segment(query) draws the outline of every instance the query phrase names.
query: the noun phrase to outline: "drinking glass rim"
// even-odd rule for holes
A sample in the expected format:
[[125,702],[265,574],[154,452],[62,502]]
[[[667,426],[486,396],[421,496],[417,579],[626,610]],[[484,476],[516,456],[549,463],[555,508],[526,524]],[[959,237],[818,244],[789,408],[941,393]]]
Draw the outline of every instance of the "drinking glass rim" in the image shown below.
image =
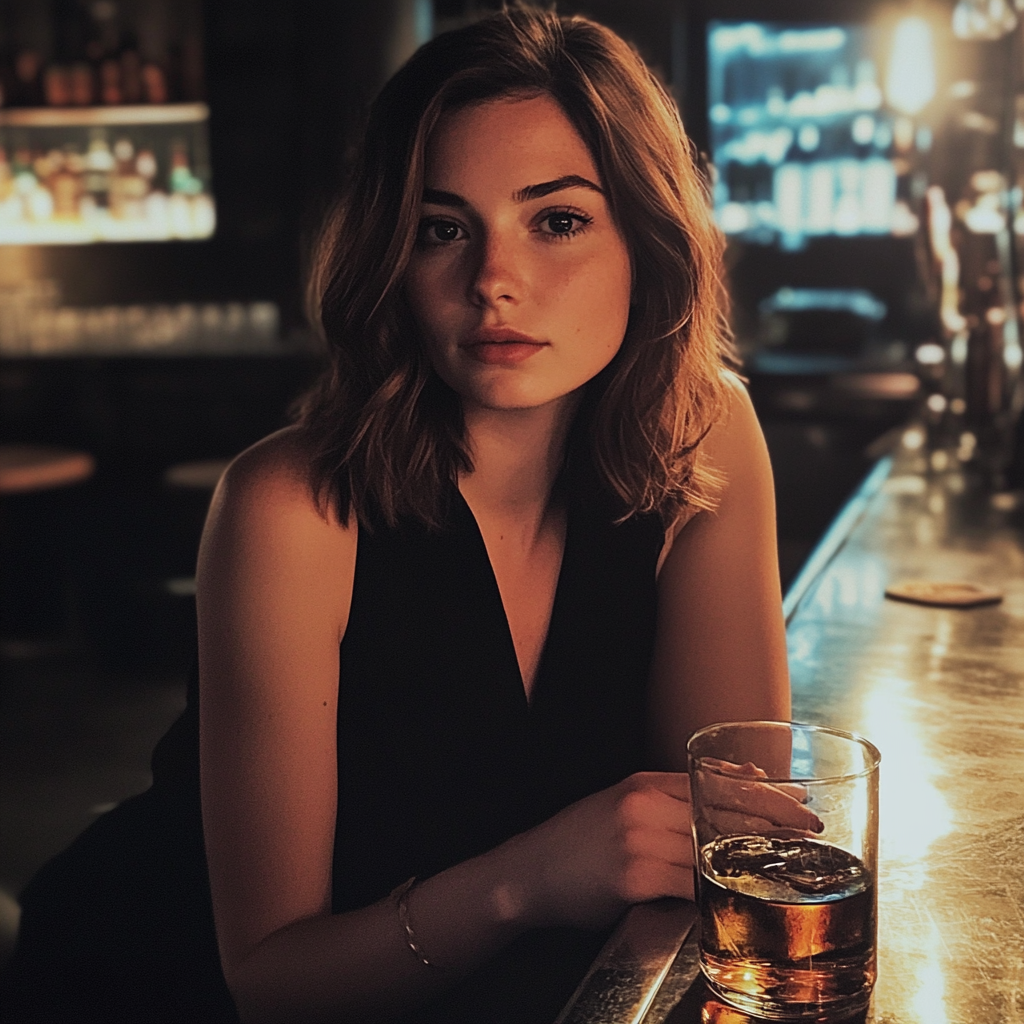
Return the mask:
[[859,734],[831,727],[792,721],[769,720],[727,721],[710,724],[696,731],[690,738],[687,744],[688,757],[704,771],[726,778],[736,779],[736,774],[702,763],[706,758],[693,754],[690,749],[694,740],[706,733],[725,727],[783,726],[790,729],[797,728],[807,731],[827,734],[856,743],[869,755],[869,762],[862,770],[835,775],[807,777],[781,776],[770,776],[756,781],[768,783],[798,783],[802,785],[848,781],[868,776],[879,768],[881,753],[873,743]]

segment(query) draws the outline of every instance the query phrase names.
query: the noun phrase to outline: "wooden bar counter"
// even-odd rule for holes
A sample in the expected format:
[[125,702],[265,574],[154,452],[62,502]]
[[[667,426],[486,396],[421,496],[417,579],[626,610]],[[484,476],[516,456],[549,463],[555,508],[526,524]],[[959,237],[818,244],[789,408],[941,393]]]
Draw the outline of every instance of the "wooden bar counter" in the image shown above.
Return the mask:
[[[851,501],[787,595],[788,640],[795,720],[847,729],[866,736],[881,749],[878,979],[867,1024],[1024,1024],[1024,494],[990,494],[958,467],[933,473],[920,453],[902,449],[894,460],[885,459]],[[587,995],[562,1016],[571,1024],[638,1021],[648,1024],[740,1024],[752,1019],[709,998],[696,975],[695,936],[692,932],[656,991],[634,1001],[636,1013],[603,1014],[615,1001]],[[887,599],[885,588],[904,580],[963,581],[998,589],[1004,596],[1000,603],[970,608],[932,607]],[[684,931],[687,904],[674,901]]]

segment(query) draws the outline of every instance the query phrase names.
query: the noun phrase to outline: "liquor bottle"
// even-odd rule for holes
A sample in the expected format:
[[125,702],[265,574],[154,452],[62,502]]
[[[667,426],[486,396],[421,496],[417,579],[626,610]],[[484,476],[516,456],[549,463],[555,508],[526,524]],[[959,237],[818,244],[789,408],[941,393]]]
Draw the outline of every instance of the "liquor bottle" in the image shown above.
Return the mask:
[[143,89],[141,71],[142,65],[138,50],[132,47],[126,47],[120,55],[120,66],[123,101],[128,104],[137,104],[143,101]]
[[121,219],[138,221],[144,218],[144,199],[149,190],[149,182],[138,172],[134,146],[128,138],[122,137],[115,142],[113,149],[115,164],[110,186],[110,206],[112,215]]
[[105,133],[100,131],[92,136],[85,159],[85,191],[97,208],[101,209],[108,206],[111,174],[114,168],[115,162],[109,147]]
[[69,153],[59,153],[59,159],[54,159],[52,169],[46,183],[53,197],[53,215],[55,219],[68,220],[77,220],[80,216],[80,203],[82,188],[81,176],[73,171],[73,164],[69,159]]
[[8,161],[6,150],[0,146],[0,204],[6,203],[13,195],[14,189],[12,169]]
[[144,101],[153,104],[162,104],[167,103],[169,98],[166,75],[161,67],[157,63],[150,62],[143,65],[141,69],[141,77]]
[[121,71],[121,64],[115,57],[107,57],[100,65],[100,99],[103,104],[116,105],[123,103]]
[[46,105],[53,107],[66,107],[70,105],[72,95],[69,71],[66,67],[56,64],[51,64],[46,69],[43,75],[43,86]]
[[79,106],[89,106],[95,102],[95,82],[93,70],[90,64],[83,62],[79,62],[71,66],[68,72],[70,100],[72,105]]
[[14,57],[11,93],[8,101],[10,106],[31,107],[43,106],[44,94],[42,79],[42,61],[38,52],[31,49],[22,49]]

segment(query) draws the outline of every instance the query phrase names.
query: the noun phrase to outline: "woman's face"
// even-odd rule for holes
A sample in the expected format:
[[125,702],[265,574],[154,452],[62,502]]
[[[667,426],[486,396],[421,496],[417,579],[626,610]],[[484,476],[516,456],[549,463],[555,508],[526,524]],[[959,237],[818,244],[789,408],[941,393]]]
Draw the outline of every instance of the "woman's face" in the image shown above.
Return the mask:
[[426,152],[425,185],[418,238],[406,276],[406,295],[439,376],[462,397],[465,405],[498,410],[534,408],[567,397],[609,364],[622,343],[628,319],[632,279],[630,254],[606,202],[602,183],[586,146],[555,100],[543,95],[532,98],[492,100],[444,115],[433,133]]

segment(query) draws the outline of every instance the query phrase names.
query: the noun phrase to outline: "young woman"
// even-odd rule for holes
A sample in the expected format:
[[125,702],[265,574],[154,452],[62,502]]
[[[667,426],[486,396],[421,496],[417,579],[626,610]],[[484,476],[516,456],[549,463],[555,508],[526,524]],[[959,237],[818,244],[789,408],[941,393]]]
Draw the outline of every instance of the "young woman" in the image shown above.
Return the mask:
[[[719,275],[720,241],[674,105],[634,53],[611,32],[587,20],[516,8],[427,43],[382,91],[371,112],[362,158],[320,249],[312,288],[331,363],[294,427],[268,438],[236,459],[216,492],[199,556],[199,697],[156,753],[154,789],[107,816],[27,890],[19,971],[58,954],[54,928],[82,946],[61,963],[65,988],[90,988],[101,1018],[286,1020],[551,1021],[625,907],[662,896],[693,897],[693,859],[684,744],[695,729],[721,719],[787,718],[789,709],[769,463],[747,392],[727,368],[729,346]],[[93,910],[70,912],[52,893],[79,892],[94,875]],[[778,820],[809,828],[802,805],[781,795]]]

